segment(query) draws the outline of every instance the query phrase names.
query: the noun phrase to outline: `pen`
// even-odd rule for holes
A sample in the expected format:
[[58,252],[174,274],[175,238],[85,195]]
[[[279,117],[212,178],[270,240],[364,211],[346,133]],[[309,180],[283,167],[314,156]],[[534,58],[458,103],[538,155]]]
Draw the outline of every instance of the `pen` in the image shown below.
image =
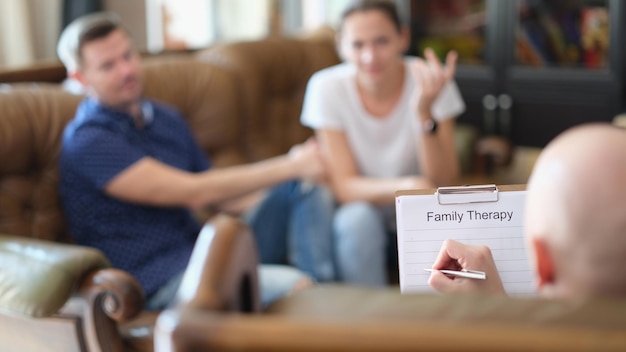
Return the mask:
[[471,270],[467,270],[465,269],[460,271],[450,270],[423,269],[428,272],[436,271],[439,271],[447,275],[455,276],[459,277],[484,280],[486,279],[486,273],[481,271]]

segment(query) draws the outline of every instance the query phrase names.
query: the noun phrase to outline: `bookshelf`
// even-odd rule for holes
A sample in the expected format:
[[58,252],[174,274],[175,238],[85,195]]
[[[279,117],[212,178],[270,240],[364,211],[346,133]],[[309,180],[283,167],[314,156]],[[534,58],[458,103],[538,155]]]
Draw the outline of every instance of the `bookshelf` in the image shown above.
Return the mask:
[[626,4],[619,0],[410,0],[411,54],[421,53],[424,47],[431,47],[442,56],[451,48],[459,52],[459,66],[457,70],[457,81],[468,106],[467,111],[458,120],[476,126],[484,134],[499,134],[511,139],[515,145],[542,147],[560,132],[573,125],[594,121],[611,121],[613,117],[624,111],[625,58],[624,53],[625,28],[624,19]]

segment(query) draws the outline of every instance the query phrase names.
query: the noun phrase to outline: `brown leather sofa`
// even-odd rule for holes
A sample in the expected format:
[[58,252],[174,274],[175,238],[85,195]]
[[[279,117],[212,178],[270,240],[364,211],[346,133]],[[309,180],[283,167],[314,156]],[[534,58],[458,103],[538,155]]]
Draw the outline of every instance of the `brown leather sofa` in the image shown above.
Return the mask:
[[[142,314],[143,294],[137,282],[127,274],[112,269],[101,253],[90,249],[67,245],[72,239],[66,228],[57,193],[57,160],[63,127],[72,118],[77,105],[82,98],[64,91],[60,85],[51,83],[22,83],[0,86],[0,235],[0,338],[4,350],[25,351],[93,351],[152,350],[151,326],[157,314]],[[162,60],[146,63],[147,94],[174,104],[187,116],[204,149],[220,164],[245,161],[240,145],[240,105],[232,73],[194,60]],[[134,320],[123,329],[117,324]]]
[[[0,73],[0,340],[1,350],[29,351],[139,351],[152,350],[152,326],[157,315],[143,312],[143,293],[135,280],[127,274],[111,268],[108,260],[95,250],[73,245],[59,205],[57,163],[62,131],[83,97],[65,91],[59,80],[65,77],[63,67],[57,63]],[[298,115],[308,77],[315,71],[338,61],[332,40],[308,39],[270,39],[256,42],[228,44],[197,53],[151,57],[144,60],[147,96],[172,104],[183,113],[200,145],[218,167],[252,161],[287,151],[291,144],[305,140],[312,133],[299,125]],[[250,55],[259,59],[250,61]]]
[[322,35],[310,37],[306,39],[282,38],[224,44],[197,53],[196,58],[203,62],[207,62],[225,69],[233,73],[241,90],[243,123],[242,127],[244,148],[250,161],[256,161],[284,153],[292,146],[305,140],[312,135],[311,130],[301,125],[299,119],[303,99],[308,78],[319,69],[339,63],[332,37]]

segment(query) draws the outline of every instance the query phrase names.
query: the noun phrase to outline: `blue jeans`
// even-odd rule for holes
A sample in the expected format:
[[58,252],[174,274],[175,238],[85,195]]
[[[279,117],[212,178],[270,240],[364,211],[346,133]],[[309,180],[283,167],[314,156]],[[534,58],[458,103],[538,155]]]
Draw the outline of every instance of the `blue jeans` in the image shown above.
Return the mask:
[[350,283],[368,286],[383,286],[388,284],[387,265],[394,260],[394,256],[388,255],[394,253],[396,243],[390,239],[395,232],[395,213],[393,207],[378,207],[366,202],[355,202],[342,205],[337,210],[333,224],[336,247],[337,275],[339,280]]
[[281,184],[273,188],[265,198],[256,208],[245,214],[244,218],[254,233],[259,253],[260,262],[264,264],[287,264],[292,265],[306,273],[316,281],[330,281],[335,280],[335,267],[334,262],[332,225],[335,203],[332,193],[328,188],[298,181],[289,181]]
[[[292,267],[281,265],[259,265],[258,270],[261,301],[264,308],[273,302],[289,294],[297,283],[301,280],[308,279],[307,275]],[[147,299],[145,309],[152,311],[165,309],[173,303],[183,278],[184,272],[182,272],[172,278],[155,293]]]

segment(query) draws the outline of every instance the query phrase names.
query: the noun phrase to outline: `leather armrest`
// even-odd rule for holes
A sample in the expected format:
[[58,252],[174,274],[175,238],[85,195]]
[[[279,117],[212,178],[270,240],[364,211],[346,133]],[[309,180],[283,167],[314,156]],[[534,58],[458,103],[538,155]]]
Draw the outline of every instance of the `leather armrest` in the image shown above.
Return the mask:
[[232,311],[257,312],[261,309],[258,279],[258,259],[254,239],[247,226],[237,219],[226,215],[220,214],[211,219],[203,228],[198,237],[176,298],[176,305],[214,311]]
[[[136,317],[143,311],[144,303],[144,293],[142,288],[138,281],[130,274],[121,270],[110,268],[91,271],[80,283],[80,286],[75,295],[80,300],[87,302],[89,306],[96,308],[91,314],[103,314],[117,322],[126,322]],[[72,311],[71,304],[69,304],[64,307],[67,311]]]
[[188,352],[201,350],[214,351],[309,351],[313,352],[332,351],[385,351],[548,351],[622,351],[626,345],[626,335],[620,327],[608,328],[519,324],[512,322],[503,324],[496,321],[482,320],[467,322],[454,322],[437,320],[376,318],[364,319],[352,316],[312,317],[289,317],[278,315],[249,315],[177,309],[164,311],[158,318],[155,333],[155,352],[165,351]]
[[57,243],[29,238],[16,236],[0,235],[0,309],[10,313],[15,313],[35,317],[49,316],[60,309],[70,297],[76,288],[78,281],[91,271],[108,267],[111,265],[102,253],[94,249],[81,246]]
[[322,284],[280,300],[261,315],[232,314],[179,307],[162,312],[157,321],[155,332],[156,351],[174,351],[178,352],[202,350],[235,351],[453,351],[622,351],[626,349],[626,301],[622,299],[584,298],[577,300],[551,300],[529,297],[521,298],[480,295],[433,295],[417,294],[403,295],[396,289],[377,289],[354,286]]

